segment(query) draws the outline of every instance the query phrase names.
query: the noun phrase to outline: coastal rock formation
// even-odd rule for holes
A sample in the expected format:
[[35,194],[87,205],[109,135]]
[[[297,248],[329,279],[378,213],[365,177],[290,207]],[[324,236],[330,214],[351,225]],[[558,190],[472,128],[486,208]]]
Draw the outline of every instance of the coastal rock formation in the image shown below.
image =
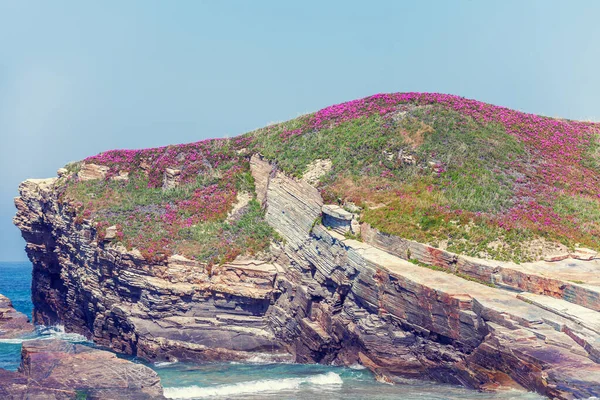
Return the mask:
[[[507,386],[532,390],[554,398],[567,399],[600,396],[600,314],[597,309],[599,288],[592,277],[600,271],[597,259],[577,268],[591,281],[584,283],[569,282],[566,270],[551,278],[544,274],[544,262],[534,266],[496,263],[464,257],[381,233],[365,225],[360,227],[364,242],[344,237],[342,226],[352,219],[351,213],[325,205],[317,189],[304,180],[289,177],[257,155],[250,162],[259,200],[265,207],[265,219],[282,236],[284,244],[272,246],[269,257],[259,260],[244,258],[212,268],[176,254],[163,262],[146,261],[136,249],[130,251],[100,239],[89,220],[78,221],[68,206],[59,202],[57,179],[25,181],[15,202],[18,212],[14,220],[27,242],[27,252],[33,264],[34,321],[47,324],[62,323],[68,331],[77,332],[113,350],[153,360],[244,360],[264,352],[274,360],[366,365],[381,379],[392,383],[400,377],[430,379],[484,390]],[[23,360],[37,359],[37,345],[30,345]],[[318,223],[324,209],[334,224],[328,229],[326,219]],[[158,383],[152,383],[150,394],[158,394]],[[24,360],[23,372],[32,370]]]
[[27,316],[15,310],[10,300],[6,297],[0,294],[0,339],[7,339],[16,338],[24,335],[33,332],[34,328]]
[[55,180],[28,180],[21,187],[21,196],[15,200],[19,211],[14,221],[22,230],[28,244],[26,250],[33,264],[32,296],[35,322],[46,325],[63,324],[66,330],[82,334],[98,343],[127,354],[134,354],[151,360],[160,359],[226,360],[252,358],[256,352],[282,353],[282,357],[289,359],[280,342],[268,328],[268,318],[264,316],[275,296],[274,281],[278,271],[275,266],[264,261],[242,260],[209,269],[204,265],[180,256],[172,256],[164,263],[147,262],[137,250],[129,251],[99,239],[95,230],[87,220],[77,224],[75,216],[66,210],[66,206],[57,202],[53,186]]
[[91,399],[162,399],[162,387],[157,374],[148,367],[118,358],[115,354],[81,345],[73,344],[57,340],[37,340],[23,342],[22,359],[18,372],[0,370],[0,397],[7,400],[18,399],[54,399],[58,400],[82,398]]

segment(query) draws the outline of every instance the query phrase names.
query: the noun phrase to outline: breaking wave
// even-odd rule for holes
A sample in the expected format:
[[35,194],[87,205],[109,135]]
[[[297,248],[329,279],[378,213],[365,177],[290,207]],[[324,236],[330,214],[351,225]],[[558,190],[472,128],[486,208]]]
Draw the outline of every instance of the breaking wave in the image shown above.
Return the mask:
[[319,386],[323,385],[334,386],[341,386],[343,382],[340,376],[332,371],[327,373],[301,378],[270,379],[244,382],[213,387],[201,387],[197,386],[179,387],[170,387],[164,388],[164,396],[173,399],[192,399],[246,395],[264,392],[273,392],[298,389],[302,385],[312,385]]
[[26,341],[35,340],[43,340],[58,339],[70,342],[77,343],[89,342],[84,336],[74,333],[66,333],[64,327],[60,325],[52,326],[46,326],[41,325],[36,327],[35,332],[18,338],[6,339],[0,339],[0,343],[13,344],[21,344]]

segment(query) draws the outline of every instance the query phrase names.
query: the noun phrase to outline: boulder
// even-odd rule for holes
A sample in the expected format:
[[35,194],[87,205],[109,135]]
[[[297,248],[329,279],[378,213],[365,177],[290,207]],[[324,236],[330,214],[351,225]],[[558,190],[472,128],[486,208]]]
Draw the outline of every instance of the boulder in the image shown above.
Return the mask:
[[[115,354],[83,345],[70,343],[58,340],[34,340],[23,343],[21,364],[17,373],[0,372],[0,388],[8,388],[7,393],[14,398],[38,398],[59,399],[74,398],[78,395],[85,394],[87,399],[162,399],[162,387],[158,375],[148,367],[118,358]],[[33,397],[28,394],[41,391],[45,394],[41,397]]]

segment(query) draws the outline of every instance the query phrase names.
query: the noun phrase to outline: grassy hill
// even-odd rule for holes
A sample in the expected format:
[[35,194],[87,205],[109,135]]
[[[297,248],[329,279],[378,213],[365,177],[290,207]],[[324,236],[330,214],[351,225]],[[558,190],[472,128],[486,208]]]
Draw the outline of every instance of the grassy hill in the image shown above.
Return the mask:
[[[537,116],[451,95],[423,93],[397,93],[377,95],[333,106],[286,122],[273,125],[230,139],[217,139],[145,150],[112,150],[85,159],[84,163],[103,165],[110,168],[106,179],[80,181],[75,174],[61,179],[63,203],[69,204],[81,219],[92,219],[102,235],[107,226],[117,225],[117,240],[127,247],[140,249],[148,259],[160,259],[176,252],[213,264],[231,260],[240,254],[255,254],[265,250],[278,235],[265,223],[259,204],[254,200],[232,213],[236,200],[244,194],[254,195],[248,157],[259,152],[287,173],[300,178],[317,161],[330,161],[331,168],[316,184],[326,201],[360,209],[360,219],[385,232],[441,247],[457,253],[518,262],[534,260],[558,245],[572,247],[578,244],[600,250],[600,124]],[[179,185],[172,189],[162,189],[166,168],[177,170]],[[77,172],[82,163],[68,165],[70,172]],[[129,179],[110,179],[126,172]]]

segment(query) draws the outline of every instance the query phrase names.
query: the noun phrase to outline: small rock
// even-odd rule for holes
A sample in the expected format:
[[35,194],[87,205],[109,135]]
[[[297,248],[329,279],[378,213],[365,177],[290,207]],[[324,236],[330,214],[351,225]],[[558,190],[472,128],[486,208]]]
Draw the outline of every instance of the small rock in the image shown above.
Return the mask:
[[113,226],[108,227],[105,234],[104,241],[111,241],[115,239],[116,237],[117,231],[117,227],[113,225]]
[[60,168],[57,170],[57,174],[59,177],[63,177],[67,175],[68,174],[68,170],[65,168]]
[[353,215],[352,214],[341,207],[337,205],[323,205],[322,207],[322,211],[323,213],[340,220],[345,220],[349,221],[353,219]]
[[402,160],[403,164],[410,165],[416,165],[417,162],[415,157],[411,155],[402,155],[401,158],[401,162]]
[[117,181],[125,181],[129,180],[129,172],[125,171],[121,171],[116,175],[114,176],[110,179]]
[[384,157],[389,161],[393,161],[395,157],[394,153],[390,152],[384,150],[383,153]]
[[163,179],[163,184],[162,189],[165,190],[173,189],[179,185],[181,170],[178,169],[166,168]]
[[351,222],[350,229],[352,234],[356,235],[360,233],[360,224],[357,219],[353,219]]
[[77,175],[79,180],[83,181],[101,179],[105,178],[109,171],[109,167],[101,165],[93,164],[83,164],[81,169]]

